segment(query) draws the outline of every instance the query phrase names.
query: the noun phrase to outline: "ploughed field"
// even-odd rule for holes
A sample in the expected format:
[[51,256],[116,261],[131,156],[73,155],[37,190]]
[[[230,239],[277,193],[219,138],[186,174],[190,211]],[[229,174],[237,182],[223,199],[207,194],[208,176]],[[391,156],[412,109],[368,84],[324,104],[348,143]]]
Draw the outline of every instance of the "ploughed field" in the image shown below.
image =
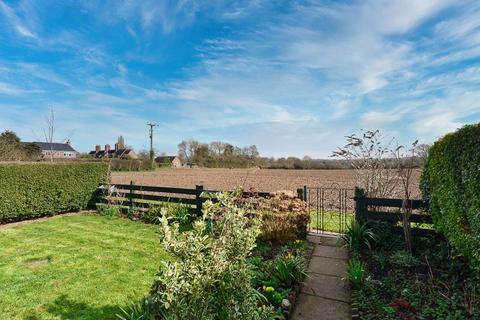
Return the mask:
[[[304,186],[313,187],[355,188],[355,170],[293,170],[271,169],[260,169],[256,168],[248,169],[214,169],[200,168],[186,169],[164,169],[151,172],[116,172],[112,173],[112,182],[118,184],[127,184],[131,181],[139,185],[148,185],[193,188],[197,185],[203,185],[205,189],[214,190],[231,190],[238,186],[242,186],[246,190],[252,188],[258,191],[263,191],[267,192],[283,190],[289,190],[293,191]],[[412,184],[413,189],[413,197],[416,198],[420,196],[418,187],[420,172],[415,172]],[[400,184],[397,189],[401,190]]]

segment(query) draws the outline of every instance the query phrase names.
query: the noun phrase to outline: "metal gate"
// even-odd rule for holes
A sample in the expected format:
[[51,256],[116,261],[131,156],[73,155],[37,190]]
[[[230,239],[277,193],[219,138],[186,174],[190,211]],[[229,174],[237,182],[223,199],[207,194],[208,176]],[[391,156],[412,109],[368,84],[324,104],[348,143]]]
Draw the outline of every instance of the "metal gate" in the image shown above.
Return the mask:
[[351,223],[354,218],[354,189],[342,188],[335,184],[328,187],[305,187],[304,191],[307,204],[311,219],[309,226],[309,232],[313,233],[334,234],[344,233],[347,226]]

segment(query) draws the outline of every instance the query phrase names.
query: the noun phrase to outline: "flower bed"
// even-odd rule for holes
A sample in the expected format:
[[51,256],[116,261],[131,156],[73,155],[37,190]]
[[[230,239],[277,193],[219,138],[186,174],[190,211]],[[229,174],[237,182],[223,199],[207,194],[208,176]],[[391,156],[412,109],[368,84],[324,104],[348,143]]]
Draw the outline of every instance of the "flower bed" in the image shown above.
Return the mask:
[[358,251],[352,251],[351,263],[359,265],[349,267],[349,279],[356,287],[354,295],[355,305],[359,318],[364,319],[480,319],[480,300],[476,296],[476,292],[479,282],[471,268],[464,259],[459,257],[453,248],[440,236],[420,237],[414,238],[412,255],[405,251],[403,237],[399,235],[393,235],[388,225],[383,223],[372,228],[378,238],[371,250],[364,246]]
[[[121,317],[125,319],[136,319],[140,317],[158,319],[203,319],[208,320],[247,319],[287,319],[299,290],[299,286],[306,274],[307,261],[313,248],[303,240],[288,241],[291,236],[296,234],[297,224],[287,224],[292,231],[279,233],[275,241],[266,241],[260,238],[266,219],[262,211],[252,205],[257,199],[246,200],[237,194],[219,193],[203,205],[203,216],[196,219],[185,227],[177,216],[168,212],[171,208],[163,207],[149,215],[160,223],[161,244],[172,259],[162,263],[149,296],[139,303],[132,305],[130,309],[122,311]],[[291,197],[279,196],[274,199],[275,205],[269,205],[270,210],[282,206],[275,214],[285,214],[297,201]],[[289,204],[283,209],[285,203]]]
[[259,307],[259,312],[261,313],[267,310],[277,316],[277,319],[288,319],[300,290],[300,284],[304,280],[306,273],[306,269],[313,250],[313,246],[307,242],[302,240],[298,240],[282,245],[277,245],[266,242],[259,242],[250,259],[250,263],[254,274],[252,285],[262,294],[264,298]]

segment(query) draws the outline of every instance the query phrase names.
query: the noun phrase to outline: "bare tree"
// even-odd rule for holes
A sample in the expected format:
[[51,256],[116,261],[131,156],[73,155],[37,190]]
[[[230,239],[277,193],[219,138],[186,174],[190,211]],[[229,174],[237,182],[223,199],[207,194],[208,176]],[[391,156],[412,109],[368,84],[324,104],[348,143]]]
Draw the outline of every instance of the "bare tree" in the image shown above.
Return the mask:
[[396,161],[398,176],[399,176],[403,191],[403,198],[401,211],[402,215],[402,220],[406,246],[407,251],[411,253],[412,251],[412,242],[410,221],[410,217],[412,213],[411,198],[411,188],[413,172],[414,172],[415,160],[417,156],[418,148],[418,140],[415,140],[409,148],[398,144],[394,151],[394,156]]
[[422,163],[424,166],[428,158],[429,152],[431,145],[427,144],[418,144],[417,146],[416,144],[415,150],[416,156],[421,159]]
[[363,188],[368,196],[373,197],[391,197],[395,195],[397,184],[397,178],[394,170],[389,167],[387,159],[392,154],[391,146],[395,139],[386,140],[379,130],[371,131],[363,131],[359,134],[354,134],[346,136],[347,144],[331,154],[333,157],[340,158],[349,161],[356,173],[357,186]]
[[226,143],[219,141],[214,141],[209,144],[209,148],[212,154],[216,156],[220,156],[223,155]]
[[[376,131],[366,131],[359,135],[353,134],[347,137],[347,144],[333,153],[333,156],[349,160],[356,171],[357,179],[357,185],[365,189],[367,195],[371,197],[394,197],[398,196],[402,197],[402,203],[401,214],[406,247],[407,251],[412,252],[412,242],[410,220],[412,212],[411,200],[413,175],[418,163],[418,159],[425,156],[425,152],[429,149],[424,145],[418,145],[418,140],[412,143],[410,147],[400,145],[394,138],[385,143],[380,133],[377,129]],[[391,147],[395,144],[395,148]]]
[[55,127],[55,116],[53,108],[51,108],[49,114],[46,118],[46,128],[43,129],[44,136],[45,140],[49,147],[49,151],[50,161],[53,162],[54,160],[54,150],[53,146]]
[[190,139],[190,140],[186,141],[182,141],[178,146],[178,154],[183,161],[187,161],[190,162],[194,159],[195,153],[200,144],[198,141]]

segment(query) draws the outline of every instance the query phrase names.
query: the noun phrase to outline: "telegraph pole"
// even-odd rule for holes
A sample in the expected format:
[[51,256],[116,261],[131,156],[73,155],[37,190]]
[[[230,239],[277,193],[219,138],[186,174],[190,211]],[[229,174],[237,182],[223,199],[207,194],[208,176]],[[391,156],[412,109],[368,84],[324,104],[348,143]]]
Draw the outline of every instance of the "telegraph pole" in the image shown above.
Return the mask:
[[158,126],[157,124],[149,123],[146,125],[149,126],[150,147],[150,159],[152,170],[154,167],[154,159],[153,142],[153,129]]

